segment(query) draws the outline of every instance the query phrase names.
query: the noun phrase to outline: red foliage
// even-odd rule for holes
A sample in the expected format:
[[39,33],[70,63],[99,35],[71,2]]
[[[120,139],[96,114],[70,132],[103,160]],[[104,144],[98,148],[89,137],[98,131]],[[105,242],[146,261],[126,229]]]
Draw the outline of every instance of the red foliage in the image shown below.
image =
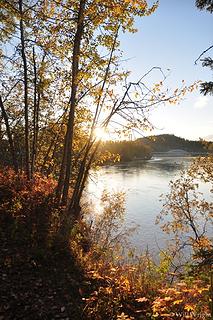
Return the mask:
[[30,246],[45,246],[52,224],[53,213],[55,213],[53,194],[56,183],[52,178],[45,177],[39,174],[35,174],[34,178],[29,181],[24,174],[16,174],[11,168],[7,168],[0,172],[0,219],[3,226],[6,221],[10,221],[10,225],[12,226],[11,237],[15,240],[26,240]]

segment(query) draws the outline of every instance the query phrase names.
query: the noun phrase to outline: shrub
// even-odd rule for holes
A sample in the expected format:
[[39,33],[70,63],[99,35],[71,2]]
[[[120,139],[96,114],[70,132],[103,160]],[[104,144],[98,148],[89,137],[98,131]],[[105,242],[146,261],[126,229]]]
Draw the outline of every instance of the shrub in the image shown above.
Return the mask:
[[33,180],[28,181],[24,174],[16,174],[12,169],[8,168],[3,171],[0,171],[0,216],[2,229],[4,229],[5,222],[10,225],[10,239],[17,243],[26,243],[29,248],[36,247],[44,247],[48,245],[53,234],[57,228],[57,224],[59,220],[59,213],[55,206],[53,198],[53,192],[56,184],[54,180],[43,176],[39,174],[35,174]]

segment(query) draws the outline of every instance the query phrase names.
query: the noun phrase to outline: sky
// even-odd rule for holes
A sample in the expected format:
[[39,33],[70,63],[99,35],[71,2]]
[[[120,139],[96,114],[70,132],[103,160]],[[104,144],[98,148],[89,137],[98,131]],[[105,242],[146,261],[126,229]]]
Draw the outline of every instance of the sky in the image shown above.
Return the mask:
[[[170,69],[167,83],[169,88],[176,88],[181,86],[183,78],[188,85],[198,80],[213,80],[213,75],[210,68],[203,68],[200,61],[195,66],[195,61],[203,51],[213,44],[213,15],[206,11],[201,11],[196,8],[195,4],[195,0],[160,0],[159,6],[155,13],[150,16],[137,19],[135,25],[138,30],[136,34],[123,34],[121,37],[121,48],[123,51],[123,58],[125,61],[125,68],[131,71],[131,80],[137,80],[153,66],[161,67],[164,70]],[[173,134],[187,139],[196,140],[206,137],[213,134],[213,96],[202,96],[198,90],[189,94],[177,105],[162,105],[151,113],[150,119],[155,128],[151,134],[162,134],[166,133]],[[207,56],[213,56],[213,49],[208,52]],[[149,4],[153,3],[149,0]]]

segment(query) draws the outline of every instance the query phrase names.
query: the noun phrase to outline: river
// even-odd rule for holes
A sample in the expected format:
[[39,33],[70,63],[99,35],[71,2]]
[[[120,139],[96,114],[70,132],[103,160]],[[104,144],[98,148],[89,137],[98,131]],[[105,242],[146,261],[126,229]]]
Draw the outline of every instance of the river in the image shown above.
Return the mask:
[[128,163],[102,167],[98,170],[92,173],[87,188],[87,193],[94,209],[100,211],[100,199],[104,190],[112,192],[125,192],[126,196],[126,213],[125,222],[128,226],[132,223],[139,225],[137,232],[132,237],[132,243],[141,251],[145,251],[148,246],[150,252],[156,252],[156,248],[163,248],[165,245],[166,237],[160,229],[159,225],[155,224],[156,217],[161,210],[162,206],[160,199],[161,194],[166,194],[169,190],[169,182],[174,179],[180,174],[181,170],[186,169],[194,159],[190,157],[173,158],[161,157],[163,158],[154,158],[150,160],[132,161]]

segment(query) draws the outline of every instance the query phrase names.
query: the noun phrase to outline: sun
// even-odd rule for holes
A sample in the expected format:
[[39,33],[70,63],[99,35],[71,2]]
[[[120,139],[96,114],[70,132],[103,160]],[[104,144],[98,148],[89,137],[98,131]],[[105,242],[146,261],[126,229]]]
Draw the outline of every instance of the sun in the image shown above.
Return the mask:
[[99,140],[105,141],[110,140],[110,138],[108,132],[107,133],[106,129],[102,128],[97,128],[94,130],[94,134],[98,141]]

